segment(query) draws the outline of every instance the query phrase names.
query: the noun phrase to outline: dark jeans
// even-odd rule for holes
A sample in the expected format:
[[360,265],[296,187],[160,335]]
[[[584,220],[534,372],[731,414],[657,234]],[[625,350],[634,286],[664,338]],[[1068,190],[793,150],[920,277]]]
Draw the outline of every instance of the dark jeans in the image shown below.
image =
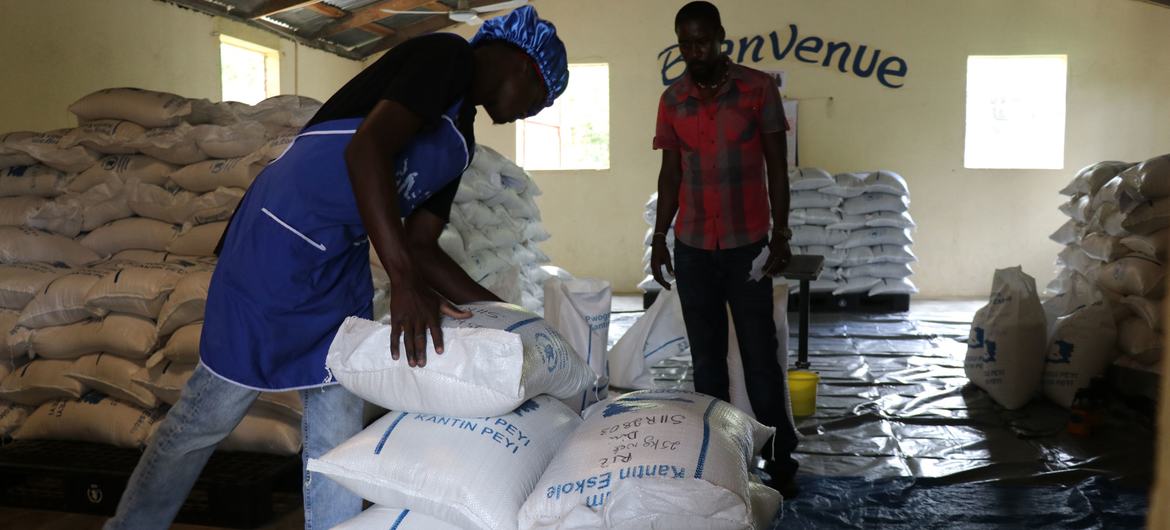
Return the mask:
[[764,448],[763,458],[774,461],[782,473],[795,473],[797,464],[790,456],[797,444],[794,427],[788,413],[788,385],[777,359],[777,332],[773,316],[773,290],[771,278],[766,277],[759,281],[751,281],[749,277],[752,262],[766,245],[766,241],[732,249],[702,250],[676,240],[674,262],[678,291],[694,364],[695,391],[729,401],[727,306],[731,309],[743,365],[746,387],[752,408],[761,423],[776,428],[775,441]]

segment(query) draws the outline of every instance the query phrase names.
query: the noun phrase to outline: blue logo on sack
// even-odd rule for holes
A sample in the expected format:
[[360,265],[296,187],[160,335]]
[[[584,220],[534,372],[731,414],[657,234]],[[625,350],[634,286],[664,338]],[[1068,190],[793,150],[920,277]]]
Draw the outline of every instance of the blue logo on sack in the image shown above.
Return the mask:
[[539,409],[540,405],[533,400],[529,399],[517,407],[513,412],[519,417],[523,417],[525,413],[533,412]]
[[986,341],[986,355],[980,360],[985,363],[990,363],[997,362],[997,343],[994,341]]
[[557,367],[556,362],[559,353],[559,349],[553,340],[546,333],[535,333],[535,344],[537,349],[541,354],[546,364],[549,373],[554,372]]
[[1046,362],[1056,364],[1067,364],[1071,363],[1071,358],[1074,351],[1074,345],[1065,341],[1059,340],[1054,342],[1056,349],[1055,356],[1050,352],[1046,358]]

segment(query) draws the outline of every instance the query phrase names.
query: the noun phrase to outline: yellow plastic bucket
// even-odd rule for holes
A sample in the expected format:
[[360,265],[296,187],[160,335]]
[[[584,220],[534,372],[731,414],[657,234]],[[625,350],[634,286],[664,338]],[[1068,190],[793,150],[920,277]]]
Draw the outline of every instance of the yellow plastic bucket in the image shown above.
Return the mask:
[[816,408],[817,389],[819,381],[819,375],[811,371],[799,370],[794,370],[789,372],[788,376],[789,390],[793,414],[798,417],[812,416],[815,412]]

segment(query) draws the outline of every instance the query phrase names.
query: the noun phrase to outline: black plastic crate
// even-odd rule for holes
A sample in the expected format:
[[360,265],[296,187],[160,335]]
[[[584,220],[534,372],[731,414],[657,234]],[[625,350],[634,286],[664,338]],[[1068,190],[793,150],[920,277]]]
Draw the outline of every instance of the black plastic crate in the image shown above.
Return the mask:
[[[22,440],[0,447],[0,505],[112,516],[140,455],[140,451],[84,442]],[[296,456],[283,457],[250,453],[217,453],[212,456],[177,516],[177,522],[237,528],[255,528],[272,520],[274,516],[301,507],[300,458]]]

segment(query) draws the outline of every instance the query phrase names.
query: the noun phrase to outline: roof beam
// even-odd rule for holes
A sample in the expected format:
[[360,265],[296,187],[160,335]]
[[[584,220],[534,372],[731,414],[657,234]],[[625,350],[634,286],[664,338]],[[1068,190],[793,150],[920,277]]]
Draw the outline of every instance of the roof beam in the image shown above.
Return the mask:
[[310,6],[322,0],[269,0],[258,7],[254,10],[248,13],[249,17],[254,19],[272,15],[283,12]]
[[354,11],[347,16],[330,25],[326,26],[314,36],[318,38],[326,38],[348,30],[366,25],[391,16],[393,14],[384,12],[383,9],[398,11],[409,11],[424,6],[434,0],[381,0]]
[[426,17],[421,21],[401,28],[396,35],[388,37],[362,48],[356,50],[361,56],[368,56],[394,47],[411,38],[421,35],[441,30],[455,24],[447,15],[431,15]]
[[308,5],[305,7],[327,17],[336,19],[345,17],[347,13],[345,10],[326,3],[319,2]]

